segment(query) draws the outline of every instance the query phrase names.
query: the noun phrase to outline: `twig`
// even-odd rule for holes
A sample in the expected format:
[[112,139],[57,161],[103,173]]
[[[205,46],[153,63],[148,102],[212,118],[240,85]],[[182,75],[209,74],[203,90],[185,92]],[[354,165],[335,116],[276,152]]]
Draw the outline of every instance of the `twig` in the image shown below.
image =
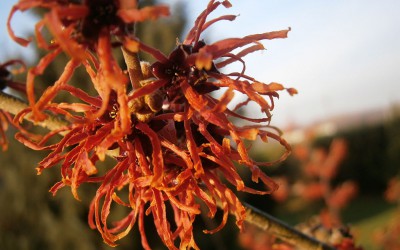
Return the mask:
[[[306,235],[274,217],[255,208],[248,204],[244,204],[246,211],[246,222],[256,226],[265,231],[267,231],[275,235],[280,239],[294,245],[300,249],[313,250],[336,250],[332,247]],[[4,93],[0,91],[0,109],[15,115],[29,107],[26,103],[15,97]],[[49,115],[47,119],[35,124],[51,130],[56,130],[67,125],[66,122],[56,117]],[[29,121],[33,122],[29,115],[24,117]]]
[[248,204],[244,204],[246,211],[246,222],[256,226],[264,231],[268,231],[269,233],[273,234],[283,241],[284,241],[293,245],[299,249],[312,250],[335,250],[335,248],[319,241],[299,231],[288,225],[284,222],[270,215],[255,208]]
[[122,47],[123,56],[127,67],[130,79],[131,82],[134,89],[137,89],[141,87],[140,82],[143,78],[142,70],[141,69],[140,60],[137,53],[134,53]]
[[[13,96],[0,91],[0,109],[5,111],[13,115],[15,115],[30,107],[25,102]],[[68,123],[64,120],[58,117],[47,114],[47,118],[44,120],[39,122],[35,122],[31,117],[29,114],[23,117],[25,119],[37,125],[50,130],[55,130],[59,129],[68,125]]]

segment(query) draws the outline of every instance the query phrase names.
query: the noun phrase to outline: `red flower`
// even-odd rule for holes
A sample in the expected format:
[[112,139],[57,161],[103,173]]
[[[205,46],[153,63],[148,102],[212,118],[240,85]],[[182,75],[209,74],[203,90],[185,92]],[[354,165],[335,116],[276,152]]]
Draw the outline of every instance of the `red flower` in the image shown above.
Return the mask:
[[[137,222],[141,235],[143,248],[150,249],[144,227],[144,216],[152,214],[159,237],[169,249],[198,248],[193,237],[193,222],[200,211],[200,203],[205,204],[209,209],[208,217],[214,217],[218,205],[222,207],[223,217],[221,224],[215,229],[205,230],[205,234],[217,232],[226,224],[229,213],[235,214],[239,229],[245,218],[245,209],[236,195],[225,183],[228,182],[238,190],[257,194],[268,194],[276,190],[277,184],[260,170],[259,166],[269,166],[275,162],[256,162],[249,157],[244,140],[254,141],[258,136],[264,141],[271,139],[276,140],[287,150],[278,161],[285,159],[291,149],[274,128],[264,124],[271,119],[270,111],[274,108],[273,100],[284,87],[279,83],[264,84],[245,74],[245,64],[242,57],[249,53],[262,49],[261,40],[287,37],[288,30],[266,33],[219,41],[208,45],[200,40],[201,32],[214,23],[221,20],[233,20],[235,16],[227,15],[208,21],[207,16],[220,5],[231,6],[228,1],[218,2],[212,0],[197,20],[184,42],[175,49],[168,57],[130,36],[123,41],[128,51],[135,47],[153,55],[158,60],[151,66],[153,74],[141,72],[147,77],[133,92],[127,93],[127,79],[111,55],[111,43],[109,32],[119,36],[126,24],[161,15],[157,7],[139,10],[133,8],[125,9],[121,7],[129,1],[107,2],[113,6],[105,15],[118,16],[108,21],[98,20],[92,16],[92,1],[87,1],[83,4],[71,4],[65,1],[22,1],[14,8],[22,10],[37,6],[51,9],[42,22],[46,23],[56,39],[55,47],[49,47],[52,51],[31,73],[31,78],[38,69],[43,70],[56,54],[64,50],[72,57],[60,79],[28,110],[20,113],[15,119],[19,119],[32,110],[38,112],[43,109],[64,116],[70,123],[36,141],[19,133],[16,137],[28,146],[40,150],[51,150],[50,154],[39,163],[38,172],[61,163],[62,180],[50,190],[55,194],[62,186],[71,186],[73,195],[78,199],[78,187],[83,183],[98,182],[100,185],[90,207],[89,218],[90,227],[98,229],[106,243],[113,246],[115,242],[126,235]],[[85,67],[99,95],[95,97],[89,96],[81,90],[66,84],[76,68],[82,63]],[[259,105],[266,117],[257,119],[249,118],[236,113],[237,109],[252,101]],[[126,217],[110,226],[108,222],[113,203],[130,208]],[[239,173],[239,168],[251,172],[253,182],[263,181],[267,190],[255,190],[247,187]],[[68,104],[50,102],[61,89],[79,98],[83,102]],[[113,149],[115,165],[103,170],[98,169],[96,163]],[[220,73],[219,69],[233,62],[242,62],[244,71],[227,74]],[[232,109],[227,108],[236,93],[247,95],[247,100]],[[103,28],[85,31],[85,26],[98,21]],[[231,117],[246,120],[250,125],[238,126],[231,121]],[[47,145],[49,139],[60,133],[64,136],[58,143]],[[226,91],[218,100],[210,94],[219,89]],[[245,46],[250,46],[236,54],[232,50]],[[173,221],[167,218],[167,211],[174,213]],[[93,50],[97,57],[88,52]],[[290,93],[294,93],[293,89],[287,89]],[[225,59],[218,63],[214,60]]]
[[387,188],[384,194],[385,200],[392,203],[396,203],[395,202],[400,200],[400,180],[398,177],[394,177],[389,180]]
[[[200,14],[194,26],[186,38],[183,44],[179,45],[168,57],[163,57],[156,51],[146,50],[160,60],[152,65],[154,76],[159,79],[136,92],[129,98],[137,98],[145,88],[148,92],[161,87],[168,97],[166,103],[172,114],[182,113],[186,135],[187,147],[195,164],[196,176],[201,176],[207,166],[199,155],[198,151],[202,144],[212,145],[209,150],[211,154],[219,158],[225,158],[240,162],[248,167],[253,174],[253,180],[257,181],[260,177],[273,191],[276,186],[271,180],[263,175],[256,165],[262,165],[251,160],[247,154],[247,150],[244,146],[243,139],[255,140],[258,135],[265,141],[269,136],[277,140],[289,150],[288,145],[277,135],[261,129],[269,126],[254,125],[242,127],[237,127],[227,118],[231,116],[258,123],[270,120],[270,112],[273,108],[273,98],[278,95],[276,91],[285,89],[278,83],[264,84],[244,74],[244,72],[239,73],[223,74],[218,71],[219,68],[236,61],[245,62],[240,58],[248,53],[264,48],[258,42],[264,39],[285,38],[288,30],[253,35],[242,38],[227,39],[208,45],[199,40],[201,32],[214,23],[221,20],[234,20],[233,16],[229,15],[220,17],[210,21],[206,22],[207,16],[221,4],[230,6],[228,1],[221,2],[211,1],[206,10]],[[267,118],[255,119],[244,117],[227,108],[234,95],[234,91],[240,92],[246,95],[249,99],[244,103],[237,106],[239,107],[253,101],[260,105],[261,110],[267,114]],[[224,87],[226,90],[222,97],[218,100],[212,97],[209,93]],[[232,175],[230,179],[240,191],[244,188],[240,178]],[[245,49],[236,55],[231,52],[235,49],[254,43],[255,45]],[[200,144],[192,135],[197,129],[200,133],[202,140]],[[217,64],[213,64],[213,60],[226,57],[229,59]],[[264,99],[263,94],[271,99],[271,105]],[[205,128],[217,127],[210,132]],[[180,122],[182,118],[175,117],[175,121]],[[230,139],[236,147],[232,150]],[[237,78],[232,80],[231,75]]]
[[[229,19],[233,16],[225,16],[206,22],[207,15],[220,5],[220,2],[211,1],[207,8],[197,20],[195,26],[190,32],[184,43],[180,45],[167,57],[140,43],[139,47],[153,55],[158,61],[152,65],[153,73],[156,78],[150,83],[135,91],[129,97],[130,101],[161,90],[165,95],[163,110],[154,116],[153,120],[160,120],[167,124],[163,129],[170,134],[157,133],[161,142],[163,154],[175,164],[180,163],[178,168],[174,167],[173,180],[183,175],[183,183],[189,182],[195,185],[185,186],[185,193],[190,192],[204,201],[209,207],[212,216],[215,212],[216,202],[198,194],[196,190],[206,190],[214,198],[221,201],[224,212],[224,219],[220,226],[211,232],[217,231],[225,224],[229,212],[236,214],[238,227],[241,227],[244,217],[244,208],[236,196],[225,185],[220,178],[220,174],[240,191],[262,194],[270,193],[276,189],[276,184],[259,169],[257,165],[269,165],[273,163],[258,163],[251,160],[244,145],[244,139],[253,140],[259,135],[264,141],[269,137],[277,140],[289,150],[289,146],[277,134],[261,129],[269,126],[255,125],[240,127],[233,124],[228,118],[232,116],[254,122],[264,122],[270,120],[269,113],[273,106],[273,97],[277,96],[276,91],[284,89],[282,85],[274,83],[268,85],[257,81],[241,72],[228,75],[219,72],[219,68],[235,61],[242,61],[241,56],[260,49],[259,40],[286,37],[288,30],[255,35],[236,39],[228,39],[208,45],[199,40],[200,32],[216,21]],[[252,101],[258,103],[263,111],[267,114],[267,118],[253,119],[242,116],[227,108],[234,95],[234,90],[247,95],[249,99],[238,107]],[[262,180],[270,190],[262,191],[256,191],[247,187],[240,176],[234,162],[240,163],[248,168],[252,174],[253,181]],[[218,100],[208,94],[221,88],[226,88],[225,94]],[[248,48],[236,55],[232,54],[233,49],[255,43],[257,47]],[[228,60],[214,65],[213,60],[228,56]],[[270,97],[271,105],[264,99],[263,95]],[[164,239],[173,232],[164,233]],[[194,204],[184,204],[189,207]],[[178,193],[182,191],[177,187]]]
[[327,202],[328,207],[338,210],[343,209],[356,195],[358,191],[358,186],[355,182],[351,181],[345,181],[335,188],[326,202]]
[[[66,85],[77,67],[82,63],[88,65],[93,62],[102,73],[100,77],[106,78],[102,82],[102,86],[98,86],[94,83],[97,90],[104,100],[103,109],[96,115],[102,115],[111,91],[115,91],[121,96],[125,90],[127,82],[113,56],[111,51],[114,46],[110,38],[114,36],[123,41],[129,37],[133,36],[132,31],[133,23],[150,19],[155,19],[161,16],[169,15],[169,7],[162,5],[137,9],[137,3],[133,0],[86,0],[81,3],[74,0],[21,0],[12,7],[7,24],[10,36],[21,45],[27,46],[30,40],[16,36],[11,27],[11,19],[16,11],[25,11],[32,8],[41,7],[49,10],[35,26],[35,32],[37,43],[39,47],[50,51],[37,65],[29,70],[27,80],[27,94],[29,103],[32,108],[34,120],[42,121],[46,117],[42,112],[48,103],[52,101],[56,94],[60,85]],[[41,75],[46,68],[61,52],[66,52],[71,58],[59,80],[55,82],[53,87],[49,88],[36,102],[33,84],[36,75]],[[41,32],[46,25],[53,37],[49,45]],[[98,56],[98,63],[94,58],[92,51]],[[123,102],[119,102],[121,106],[127,105]],[[125,130],[129,124],[123,124]]]

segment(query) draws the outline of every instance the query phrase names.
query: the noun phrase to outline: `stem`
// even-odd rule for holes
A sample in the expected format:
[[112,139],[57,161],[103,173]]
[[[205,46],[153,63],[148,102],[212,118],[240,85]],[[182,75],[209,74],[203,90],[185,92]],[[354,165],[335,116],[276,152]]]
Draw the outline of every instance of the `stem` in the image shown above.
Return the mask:
[[[13,115],[16,115],[22,111],[30,107],[27,104],[21,100],[13,96],[0,91],[0,109],[5,111]],[[47,114],[47,118],[44,120],[40,122],[34,122],[30,115],[23,116],[25,117],[23,118],[37,125],[50,130],[55,130],[59,129],[68,125],[68,123],[64,120],[58,117]]]
[[[140,59],[137,52],[133,52],[129,50],[123,46],[121,46],[121,48],[125,63],[127,67],[130,79],[133,89],[139,89],[141,86],[140,81],[144,79],[141,67],[140,60]],[[135,8],[137,3],[135,2],[137,1],[122,1],[122,6],[120,6],[124,9],[128,9]],[[135,23],[130,23],[132,24],[128,26],[130,35],[134,36],[135,32]]]
[[[248,204],[244,204],[246,211],[246,222],[256,226],[265,231],[267,231],[275,235],[282,240],[286,242],[294,245],[300,249],[315,250],[336,250],[332,247],[306,235],[283,222],[274,217],[255,208]],[[0,91],[0,109],[5,111],[14,115],[29,107],[28,105],[21,100],[13,96],[4,93]],[[37,123],[37,125],[44,127],[50,130],[55,130],[67,125],[66,122],[56,117],[48,115],[48,118],[41,122]],[[32,122],[28,114],[27,116],[24,116],[25,119]]]
[[139,57],[137,53],[134,53],[122,47],[123,56],[127,67],[131,83],[134,89],[138,89],[141,87],[140,82],[143,78]]

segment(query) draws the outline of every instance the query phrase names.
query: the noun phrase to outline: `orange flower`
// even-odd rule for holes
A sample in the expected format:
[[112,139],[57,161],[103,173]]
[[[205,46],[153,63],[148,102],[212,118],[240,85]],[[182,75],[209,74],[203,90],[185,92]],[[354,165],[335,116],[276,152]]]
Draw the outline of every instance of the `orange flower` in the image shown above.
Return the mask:
[[347,144],[345,140],[343,139],[338,138],[338,139],[333,140],[330,147],[329,153],[324,162],[323,167],[323,171],[321,171],[320,176],[327,179],[331,179],[335,177],[341,164],[345,157],[347,152]]
[[389,180],[387,188],[384,194],[386,201],[394,203],[394,202],[398,202],[400,199],[400,180],[398,177],[394,177]]
[[347,181],[342,183],[341,182],[340,186],[336,187],[331,194],[327,200],[327,204],[330,208],[339,210],[344,208],[350,201],[352,199],[355,197],[358,191],[358,187],[356,183],[352,181]]
[[276,191],[272,193],[272,198],[279,203],[282,203],[288,199],[290,192],[290,188],[289,183],[287,178],[283,177],[273,177],[274,181],[279,185],[279,187]]
[[239,242],[242,248],[248,250],[294,250],[295,248],[294,246],[287,244],[289,243],[282,242],[274,235],[264,231],[260,230],[254,226],[249,224],[250,225],[246,225],[246,229],[244,232],[239,234]]
[[[112,35],[122,41],[133,36],[132,31],[133,23],[150,19],[155,19],[161,16],[169,15],[169,10],[167,6],[162,5],[136,9],[137,1],[117,0],[86,0],[81,2],[73,0],[20,0],[11,10],[7,23],[9,34],[15,41],[24,46],[28,45],[31,39],[26,39],[16,36],[11,26],[11,19],[16,11],[25,11],[32,8],[41,7],[48,11],[35,27],[35,34],[39,48],[45,49],[50,51],[37,65],[29,70],[27,80],[27,96],[35,120],[40,121],[47,117],[42,112],[47,104],[53,100],[60,86],[67,84],[79,64],[94,65],[102,72],[100,76],[105,78],[100,87],[94,84],[96,89],[105,101],[97,116],[101,115],[107,104],[108,96],[112,90],[123,96],[127,82],[112,54],[112,49],[115,45],[112,41]],[[41,75],[50,63],[62,52],[67,53],[71,58],[60,78],[36,101],[34,90],[34,80],[37,75]],[[49,44],[40,31],[46,26],[53,36]],[[125,123],[122,125],[125,131],[130,124]],[[98,61],[93,57],[92,51],[98,56]],[[126,106],[123,100],[119,100],[121,106]]]
[[[123,10],[113,1],[106,1],[112,8],[104,14],[116,18],[106,21],[92,11],[95,2],[87,1],[82,4],[71,4],[67,1],[21,1],[16,8],[22,10],[37,6],[51,9],[43,20],[52,32],[56,40],[49,55],[30,73],[34,75],[39,66],[42,71],[57,53],[64,49],[72,58],[60,78],[32,107],[14,118],[18,120],[30,111],[47,110],[65,117],[71,124],[50,133],[38,141],[21,134],[16,137],[26,145],[37,150],[51,150],[50,154],[38,164],[38,173],[60,163],[62,179],[50,189],[54,194],[64,186],[70,186],[74,196],[79,200],[78,187],[83,183],[95,182],[100,184],[89,210],[89,225],[98,230],[107,244],[114,246],[116,241],[125,236],[137,222],[144,248],[149,249],[144,226],[144,215],[152,215],[157,231],[164,244],[170,249],[198,248],[193,235],[193,223],[200,210],[200,203],[208,207],[208,217],[214,217],[218,206],[224,211],[220,226],[203,232],[212,234],[225,226],[229,213],[235,214],[237,226],[241,229],[245,216],[245,209],[236,195],[225,183],[229,182],[238,191],[260,194],[269,194],[277,189],[277,184],[258,167],[269,166],[286,158],[291,148],[280,136],[279,131],[264,123],[270,121],[274,98],[278,97],[277,91],[286,90],[280,83],[265,84],[245,74],[245,64],[242,57],[249,53],[263,49],[259,42],[266,39],[285,38],[289,30],[278,31],[219,41],[208,45],[200,40],[201,32],[217,21],[234,19],[231,14],[207,21],[207,16],[220,5],[230,7],[229,1],[220,2],[212,0],[198,18],[185,40],[168,57],[156,50],[129,36],[129,42],[137,43],[137,48],[153,55],[157,61],[151,66],[152,72],[148,79],[140,82],[141,86],[127,95],[127,79],[111,55],[111,43],[109,32],[121,36],[121,25],[163,15],[156,7],[142,10],[135,10],[135,5]],[[244,140],[253,141],[259,137],[264,141],[271,139],[278,141],[287,151],[276,162],[256,162],[250,158]],[[66,84],[78,65],[84,65],[99,95],[94,98],[81,90]],[[258,104],[265,117],[257,119],[241,116],[235,111],[250,102]],[[266,190],[254,190],[245,184],[237,168],[243,168],[252,174],[252,182],[262,181],[266,186]],[[109,216],[113,209],[114,203],[129,208],[127,216],[109,227]],[[79,98],[82,102],[67,104],[50,102],[61,89]],[[115,165],[100,171],[96,163],[114,150]],[[243,71],[223,74],[219,69],[233,62],[243,63]],[[228,107],[236,92],[247,96],[247,100],[232,109]],[[63,138],[55,144],[47,145],[48,141],[59,133],[64,134]],[[232,122],[232,117],[247,121],[250,125],[238,126]],[[218,100],[210,94],[219,89],[226,91]],[[102,28],[86,30],[93,22],[98,22]],[[233,49],[249,46],[235,55]],[[126,6],[130,1],[120,1],[121,6]],[[171,211],[174,215],[172,221],[167,216]],[[286,89],[290,94],[295,92],[291,89]],[[91,55],[88,51],[94,52],[97,57]],[[215,63],[219,58],[225,60]]]
[[310,183],[302,185],[300,183],[298,186],[297,193],[301,195],[304,199],[311,201],[315,200],[320,199],[323,197],[326,192],[326,191],[328,188],[327,186],[317,182],[312,182]]

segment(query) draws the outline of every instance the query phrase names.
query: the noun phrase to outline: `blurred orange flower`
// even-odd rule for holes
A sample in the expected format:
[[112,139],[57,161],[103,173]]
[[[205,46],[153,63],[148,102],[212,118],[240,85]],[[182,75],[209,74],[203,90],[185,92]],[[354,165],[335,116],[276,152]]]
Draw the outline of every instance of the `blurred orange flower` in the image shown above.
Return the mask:
[[386,200],[390,202],[396,202],[400,201],[400,179],[397,177],[393,177],[393,178],[389,180],[388,186],[386,190],[384,195]]
[[339,186],[334,189],[327,200],[327,204],[329,208],[330,207],[334,209],[343,209],[356,195],[358,191],[358,186],[355,182],[351,181],[342,182]]

